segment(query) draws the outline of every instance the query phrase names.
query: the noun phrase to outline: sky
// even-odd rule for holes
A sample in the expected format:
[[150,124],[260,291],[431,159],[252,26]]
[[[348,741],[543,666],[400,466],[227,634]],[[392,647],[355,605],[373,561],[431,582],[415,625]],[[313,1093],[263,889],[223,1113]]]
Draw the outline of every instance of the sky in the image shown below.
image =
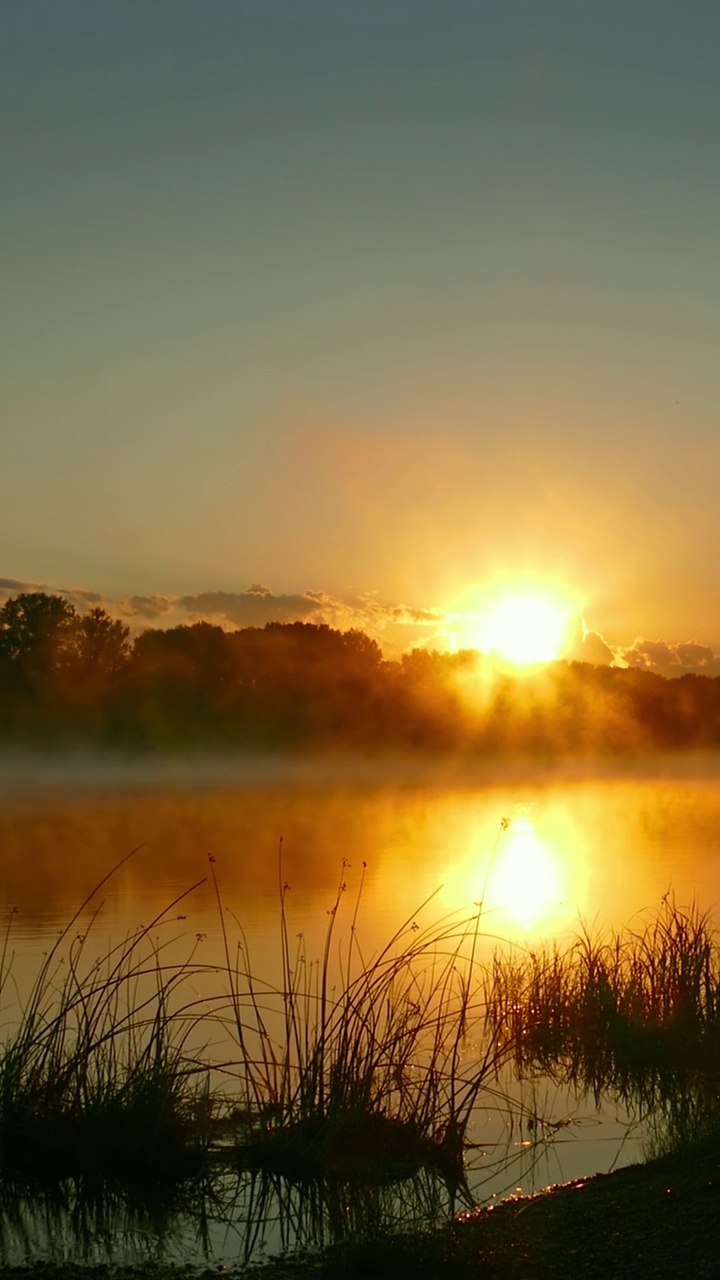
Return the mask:
[[710,669],[720,651],[720,361],[720,6],[710,0],[247,0],[25,0],[6,9],[0,46],[3,174],[0,493],[0,592],[33,585],[115,604],[132,622],[153,625],[205,616],[233,625],[297,618],[373,628],[392,647],[446,642],[449,624],[506,582],[551,583],[581,616],[579,656],[609,652],[654,669]]

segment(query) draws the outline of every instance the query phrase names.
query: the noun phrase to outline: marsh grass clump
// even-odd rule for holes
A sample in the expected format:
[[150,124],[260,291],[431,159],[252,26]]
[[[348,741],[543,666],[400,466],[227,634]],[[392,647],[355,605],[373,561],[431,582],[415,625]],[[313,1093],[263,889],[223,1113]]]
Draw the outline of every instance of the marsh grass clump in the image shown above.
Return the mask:
[[489,985],[488,1014],[521,1073],[546,1075],[594,1095],[596,1101],[608,1093],[690,1137],[709,1125],[720,1126],[720,947],[707,915],[695,908],[683,909],[667,897],[656,915],[645,924],[609,938],[594,938],[586,931],[565,949],[554,948],[521,956],[496,955]]
[[215,881],[225,940],[230,1001],[224,1016],[239,1052],[230,1068],[236,1085],[236,1155],[244,1166],[275,1170],[292,1177],[389,1178],[406,1176],[421,1167],[432,1167],[455,1179],[462,1177],[463,1149],[469,1119],[476,1101],[501,1056],[497,1032],[487,1032],[476,961],[480,911],[423,930],[411,917],[375,958],[366,963],[357,938],[357,919],[362,890],[362,878],[347,938],[336,943],[337,914],[346,888],[344,863],[326,933],[322,957],[315,963],[308,962],[302,937],[293,953],[290,947],[285,885],[280,861],[280,916],[281,984],[275,988],[254,978],[243,933],[233,960],[220,895]]
[[[243,928],[223,904],[212,858],[210,864],[221,925],[224,964],[199,965],[193,949],[183,963],[171,963],[173,938],[160,942],[157,934],[192,886],[155,919],[111,947],[99,960],[92,960],[88,942],[99,908],[94,905],[105,878],[86,900],[45,957],[27,999],[17,1013],[11,1006],[10,921],[0,948],[0,1175],[4,1178],[92,1178],[173,1179],[222,1167],[291,1179],[386,1184],[429,1170],[457,1189],[464,1182],[463,1161],[470,1119],[482,1093],[494,1109],[496,1078],[510,1051],[499,1026],[488,1020],[483,975],[478,959],[482,906],[422,928],[411,916],[371,960],[363,955],[357,931],[364,871],[347,931],[338,928],[338,916],[346,891],[344,862],[318,960],[309,959],[302,935],[291,947],[281,849],[279,864],[279,983],[262,979],[253,971]],[[188,986],[206,988],[211,977],[216,993],[187,997]],[[239,940],[233,949],[229,919],[237,926]]]
[[[71,920],[45,958],[14,1026],[4,1025],[0,1057],[0,1170],[5,1177],[22,1172],[49,1178],[66,1175],[177,1176],[198,1165],[208,1145],[210,1104],[206,1071],[185,1054],[185,1041],[195,1020],[191,1006],[182,1007],[181,989],[193,963],[172,967],[163,962],[163,946],[153,939],[153,930],[162,922],[162,915],[93,962],[86,957],[87,932],[74,932],[105,878]],[[4,1014],[10,979],[10,921],[0,955],[0,993]]]

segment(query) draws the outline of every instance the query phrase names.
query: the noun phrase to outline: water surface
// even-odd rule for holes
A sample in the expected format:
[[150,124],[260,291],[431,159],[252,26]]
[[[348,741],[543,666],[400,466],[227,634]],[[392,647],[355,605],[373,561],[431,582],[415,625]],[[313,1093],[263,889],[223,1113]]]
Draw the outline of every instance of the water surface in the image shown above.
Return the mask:
[[[339,883],[345,884],[337,919],[338,939],[358,909],[358,936],[367,959],[405,922],[425,925],[482,903],[482,930],[488,955],[496,941],[535,948],[542,940],[567,939],[583,924],[596,930],[636,925],[670,893],[683,906],[695,901],[712,912],[720,896],[720,767],[715,760],[663,762],[662,767],[515,769],[503,772],[376,761],[358,763],[237,761],[195,763],[44,762],[7,759],[0,774],[1,907],[12,908],[13,994],[6,992],[4,1018],[11,1022],[38,962],[94,885],[132,849],[139,849],[103,887],[92,942],[101,953],[114,939],[152,921],[208,871],[208,854],[213,857],[227,925],[243,924],[256,972],[274,981],[278,971],[279,886],[286,883],[292,936],[302,935],[309,954],[320,954]],[[626,1114],[563,1095],[541,1081],[530,1107],[553,1122],[542,1150],[504,1108],[479,1108],[471,1135],[474,1188],[478,1199],[594,1172],[641,1156],[640,1134]],[[206,880],[152,928],[179,956],[191,950],[209,965],[221,959],[221,931],[214,887]],[[233,1261],[243,1252],[250,1227],[220,1222],[207,1248],[215,1261]],[[268,1247],[280,1247],[287,1222],[271,1227],[272,1212],[259,1233]],[[169,1237],[187,1257],[187,1231],[176,1224]],[[383,1212],[398,1212],[388,1191]]]

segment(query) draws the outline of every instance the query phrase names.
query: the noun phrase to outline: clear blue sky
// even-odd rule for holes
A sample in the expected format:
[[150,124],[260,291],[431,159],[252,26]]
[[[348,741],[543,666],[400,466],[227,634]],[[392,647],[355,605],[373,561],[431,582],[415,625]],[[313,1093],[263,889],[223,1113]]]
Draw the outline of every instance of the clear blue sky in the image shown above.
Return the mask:
[[442,0],[24,0],[6,7],[0,44],[3,139],[2,436],[0,446],[0,572],[22,580],[90,587],[107,594],[237,592],[258,581],[278,592],[378,593],[382,599],[445,609],[502,573],[550,574],[577,593],[591,622],[618,644],[638,635],[720,644],[720,420],[720,5],[700,0]]

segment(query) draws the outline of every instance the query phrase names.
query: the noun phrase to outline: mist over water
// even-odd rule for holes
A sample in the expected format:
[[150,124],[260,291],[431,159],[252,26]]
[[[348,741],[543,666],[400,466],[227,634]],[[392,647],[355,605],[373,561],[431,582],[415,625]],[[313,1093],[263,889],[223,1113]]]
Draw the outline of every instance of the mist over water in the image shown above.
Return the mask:
[[[39,932],[67,919],[106,872],[134,848],[139,850],[102,893],[112,914],[154,912],[207,873],[207,855],[214,856],[226,900],[250,928],[277,917],[278,851],[282,839],[282,876],[291,886],[291,908],[307,927],[315,912],[325,915],[344,861],[349,893],[357,886],[365,863],[361,926],[371,935],[393,929],[432,893],[434,915],[483,901],[488,926],[506,936],[556,936],[584,921],[620,928],[634,912],[657,906],[665,892],[711,910],[720,896],[720,759],[638,762],[625,769],[578,766],[483,768],[388,760],[234,758],[122,760],[78,755],[62,761],[21,755],[4,758],[0,767],[0,846],[2,850],[1,907],[17,907],[20,932]],[[209,896],[201,891],[185,910],[205,917]]]

